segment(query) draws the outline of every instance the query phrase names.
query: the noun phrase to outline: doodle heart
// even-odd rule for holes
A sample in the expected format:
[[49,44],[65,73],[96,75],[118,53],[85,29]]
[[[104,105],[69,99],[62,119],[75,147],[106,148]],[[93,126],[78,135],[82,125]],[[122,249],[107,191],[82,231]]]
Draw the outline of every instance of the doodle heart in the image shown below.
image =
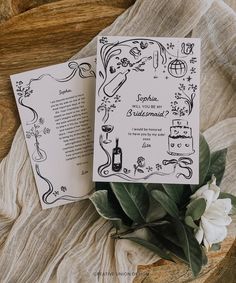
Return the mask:
[[188,125],[188,121],[181,119],[176,119],[172,120],[172,125],[170,128],[170,133],[168,137],[168,154],[172,155],[181,156],[187,156],[193,154],[195,151],[193,147],[193,143],[192,130]]

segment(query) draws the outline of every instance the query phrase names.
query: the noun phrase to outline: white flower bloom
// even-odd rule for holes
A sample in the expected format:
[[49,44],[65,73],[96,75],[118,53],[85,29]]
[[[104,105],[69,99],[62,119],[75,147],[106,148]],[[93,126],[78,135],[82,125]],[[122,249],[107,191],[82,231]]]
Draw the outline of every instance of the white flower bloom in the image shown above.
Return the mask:
[[227,234],[227,230],[226,226],[230,224],[232,220],[228,215],[232,207],[231,203],[231,199],[227,198],[223,199],[218,199],[220,192],[220,188],[216,184],[216,180],[214,177],[212,181],[203,186],[192,195],[191,198],[193,200],[200,198],[204,198],[206,202],[206,209],[201,217],[199,227],[195,234],[195,236],[200,244],[203,240],[204,245],[207,249],[211,247],[212,244],[218,243],[222,241],[226,238]]

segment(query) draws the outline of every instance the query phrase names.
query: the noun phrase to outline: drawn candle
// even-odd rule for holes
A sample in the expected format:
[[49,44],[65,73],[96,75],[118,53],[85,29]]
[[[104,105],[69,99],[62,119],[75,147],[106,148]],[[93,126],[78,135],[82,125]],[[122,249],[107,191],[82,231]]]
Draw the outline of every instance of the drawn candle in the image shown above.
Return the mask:
[[126,81],[127,79],[127,75],[130,71],[129,69],[122,73],[123,72],[121,72],[117,74],[114,78],[105,85],[103,89],[105,94],[109,97],[113,97],[115,94],[121,87]]
[[102,128],[102,132],[103,130],[106,134],[106,140],[103,141],[103,143],[107,144],[111,142],[112,141],[108,139],[108,134],[112,132],[114,128],[114,126],[110,125],[103,125]]
[[121,170],[122,166],[122,151],[120,147],[118,146],[119,140],[117,137],[116,141],[116,145],[114,149],[113,147],[112,156],[112,170],[116,172],[119,172]]
[[156,73],[158,66],[158,60],[159,62],[158,58],[159,60],[158,55],[158,51],[154,51],[153,54],[153,67],[155,71],[154,79],[155,78],[157,78],[157,74]]

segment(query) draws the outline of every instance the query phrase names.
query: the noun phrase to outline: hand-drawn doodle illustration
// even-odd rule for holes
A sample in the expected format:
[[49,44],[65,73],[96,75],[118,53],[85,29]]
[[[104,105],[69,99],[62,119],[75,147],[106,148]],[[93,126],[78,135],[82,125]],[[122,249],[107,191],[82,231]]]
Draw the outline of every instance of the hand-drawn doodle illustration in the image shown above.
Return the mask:
[[186,55],[193,54],[193,51],[194,43],[182,43],[181,46],[181,53]]
[[112,153],[112,169],[114,172],[118,172],[121,171],[122,167],[122,150],[119,146],[119,140],[120,139],[116,138],[116,146],[113,148]]
[[57,78],[53,76],[50,74],[43,74],[38,77],[39,78],[34,78],[30,79],[28,83],[24,86],[22,81],[17,81],[16,84],[16,90],[18,97],[19,95],[18,102],[19,104],[24,107],[28,109],[33,113],[33,117],[32,120],[27,122],[27,125],[30,125],[36,123],[38,118],[38,114],[36,110],[29,106],[24,103],[24,99],[30,97],[31,94],[33,94],[33,90],[31,88],[31,84],[36,81],[38,81],[45,77],[50,77],[58,82],[62,83],[67,82],[73,78],[76,74],[78,71],[79,76],[82,78],[97,77],[92,69],[92,65],[86,62],[79,64],[74,61],[72,61],[68,63],[68,68],[73,70],[72,71],[69,75],[64,78]]
[[[45,120],[41,116],[39,119],[39,113],[31,106],[29,106],[30,96],[35,94],[35,88],[33,91],[33,84],[37,81],[41,81],[44,77],[48,77],[60,83],[64,83],[69,81],[74,78],[77,74],[83,79],[94,77],[96,77],[95,73],[92,68],[91,64],[86,62],[80,63],[80,64],[74,61],[68,63],[69,74],[63,78],[59,78],[55,77],[49,73],[45,73],[35,78],[30,79],[26,85],[22,80],[16,81],[16,93],[18,96],[17,100],[19,104],[29,110],[33,114],[31,120],[26,122],[27,129],[25,133],[25,137],[29,139],[34,138],[34,145],[35,149],[31,157],[35,163],[34,168],[37,175],[39,177],[45,181],[49,189],[43,194],[42,199],[43,202],[48,205],[52,204],[60,200],[75,201],[80,199],[84,197],[76,197],[68,195],[59,196],[67,191],[67,187],[63,185],[54,191],[53,186],[49,179],[43,177],[40,171],[39,166],[39,162],[47,161],[47,155],[46,151],[41,146],[39,140],[42,136],[50,133],[50,129],[42,126],[45,124]],[[57,197],[50,201],[48,200],[49,196],[52,197]],[[24,103],[27,98],[28,102]]]
[[111,143],[111,140],[109,140],[108,135],[108,134],[112,132],[114,128],[114,126],[110,125],[102,125],[102,131],[106,133],[106,139],[102,142],[106,144]]
[[[55,190],[50,180],[42,175],[39,168],[39,164],[35,164],[35,169],[36,173],[40,179],[41,177],[41,179],[46,182],[48,189],[42,196],[42,200],[44,204],[50,205],[55,203],[58,201],[62,200],[67,201],[71,201],[73,202],[81,199],[85,197],[86,196],[77,197],[70,195],[65,195],[59,196],[60,194],[61,193],[57,190]],[[65,186],[61,186],[61,191],[63,192],[67,191],[67,188]],[[48,199],[52,197],[53,196],[58,198],[55,198],[51,200]],[[88,193],[89,195],[93,190],[93,189]],[[58,196],[60,197],[57,197]]]
[[[194,107],[194,102],[198,87],[198,82],[196,74],[198,68],[194,42],[188,41],[175,41],[169,42],[146,38],[135,38],[116,40],[107,37],[105,41],[101,39],[98,53],[99,63],[99,73],[97,96],[97,112],[101,112],[100,120],[105,126],[114,125],[112,132],[113,136],[117,134],[116,146],[112,149],[108,144],[113,140],[108,138],[108,134],[104,135],[100,133],[97,134],[98,143],[102,153],[106,157],[104,164],[99,163],[96,169],[99,176],[105,178],[116,177],[128,181],[146,181],[154,175],[164,176],[173,175],[177,178],[181,177],[187,179],[191,179],[193,175],[191,166],[195,157],[189,158],[184,156],[192,155],[195,152],[192,132],[192,128],[188,126],[188,120],[174,119],[174,116],[187,118],[192,112],[191,118],[195,114]],[[126,145],[122,143],[122,138],[117,132],[115,118],[117,111],[124,106],[122,103],[130,100],[123,97],[124,94],[129,96],[129,90],[131,86],[130,82],[141,79],[141,72],[145,72],[144,77],[151,75],[148,79],[156,79],[155,83],[160,80],[160,90],[157,86],[157,93],[161,96],[160,92],[166,80],[170,80],[169,89],[173,86],[174,92],[165,93],[170,95],[167,99],[161,98],[168,103],[169,108],[164,111],[170,115],[166,118],[171,120],[170,133],[165,139],[167,149],[159,160],[149,162],[149,152],[146,156],[142,150],[137,160],[125,160],[128,154]],[[131,105],[132,109],[147,107],[150,111],[154,111],[155,107],[163,107],[161,100],[159,105],[151,105],[139,103],[134,99]],[[174,156],[179,156],[179,158],[173,159],[168,159],[168,154]],[[122,144],[122,149],[119,147],[118,142]],[[143,130],[140,130],[142,135],[144,136]],[[139,118],[142,123],[144,118],[143,118]]]
[[188,121],[180,119],[174,119],[176,120],[172,120],[172,125],[170,128],[170,133],[168,137],[168,152],[170,155],[183,156],[190,155],[194,153],[195,151],[193,148],[193,143],[192,130],[188,125]]
[[[107,38],[99,42],[103,44],[100,50],[100,56],[104,70],[100,70],[98,74],[102,78],[102,82],[99,87],[98,92],[98,96],[104,95],[114,100],[115,96],[126,82],[132,72],[143,72],[146,64],[152,59],[153,51],[151,51],[151,55],[148,46],[155,46],[155,48],[158,52],[157,64],[160,65],[160,64],[164,65],[167,61],[166,52],[166,48],[158,41],[150,39],[128,39],[123,41],[110,43],[106,42]],[[102,102],[97,108],[98,112],[104,111],[103,118],[103,123],[106,123],[108,121],[111,110],[115,109],[109,109],[109,106]],[[125,57],[120,57],[119,55],[123,54],[124,51],[127,52]],[[121,71],[117,72],[118,68]]]
[[185,61],[181,59],[173,59],[168,65],[168,71],[170,75],[176,78],[180,78],[184,76],[187,72],[187,65],[186,61]]
[[127,79],[127,75],[130,71],[129,69],[124,72],[120,72],[110,81],[104,86],[104,93],[109,97],[113,97],[120,88],[125,82]]
[[144,173],[143,169],[140,169],[145,167],[145,158],[141,156],[139,158],[138,156],[137,162],[138,163],[133,165],[134,167],[134,175],[136,175],[136,172],[140,173]]
[[[99,176],[106,178],[110,177],[115,176],[124,180],[129,181],[144,181],[148,179],[154,175],[166,176],[176,174],[177,179],[181,176],[189,180],[192,176],[192,170],[189,166],[193,163],[192,159],[188,157],[180,157],[179,159],[163,160],[162,164],[158,163],[156,165],[156,169],[154,172],[153,167],[149,166],[147,170],[147,175],[145,174],[141,177],[133,177],[130,175],[133,171],[133,175],[135,176],[136,172],[144,173],[145,163],[145,158],[141,156],[137,158],[137,164],[134,164],[134,171],[124,168],[122,173],[121,171],[122,165],[122,152],[118,145],[118,140],[115,148],[119,150],[115,150],[114,155],[118,155],[119,157],[111,156],[107,149],[105,149],[102,135],[100,135],[99,142],[100,146],[106,155],[107,161],[103,164],[98,167],[98,172]],[[162,171],[163,167],[167,167],[171,166],[170,170],[167,172]],[[116,164],[115,168],[112,164]],[[186,169],[188,174],[185,173]],[[178,171],[181,170],[181,172]]]
[[191,158],[187,157],[181,157],[177,160],[178,159],[163,160],[163,165],[165,165],[172,164],[174,167],[174,172],[178,166],[179,168],[183,169],[186,169],[187,171],[187,176],[185,173],[181,172],[176,174],[177,179],[178,178],[181,176],[182,176],[186,179],[191,179],[192,175],[193,175],[193,171],[191,167],[188,165],[192,165],[193,164],[193,160]]
[[159,61],[158,63],[159,60],[158,53],[157,49],[156,51],[153,52],[153,62],[154,74],[154,78],[158,78],[157,75],[157,70]]
[[40,148],[39,138],[41,138],[43,134],[45,135],[50,133],[50,129],[46,127],[45,126],[43,130],[40,130],[40,127],[44,124],[44,120],[45,119],[41,118],[39,119],[39,123],[33,125],[30,130],[26,131],[26,138],[31,139],[29,138],[34,137],[35,139],[35,144],[34,142],[35,150],[32,155],[32,159],[36,162],[41,162],[46,160],[47,158],[47,156],[46,151]]
[[[180,83],[178,88],[179,92],[176,92],[175,95],[175,100],[173,101],[171,101],[171,110],[174,115],[177,115],[181,117],[186,115],[190,115],[193,109],[193,104],[195,96],[195,92],[197,88],[197,85],[189,84],[188,88],[186,90],[186,86],[182,83]],[[182,103],[182,104],[180,103],[181,101]]]

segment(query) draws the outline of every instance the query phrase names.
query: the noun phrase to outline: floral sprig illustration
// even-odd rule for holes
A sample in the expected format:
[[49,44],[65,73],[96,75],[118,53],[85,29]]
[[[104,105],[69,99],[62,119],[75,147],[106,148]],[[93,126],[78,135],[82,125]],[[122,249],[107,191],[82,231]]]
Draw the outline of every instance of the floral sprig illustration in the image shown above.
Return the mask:
[[44,123],[44,119],[43,118],[39,118],[38,123],[33,125],[30,130],[26,131],[26,138],[31,139],[29,138],[34,137],[35,141],[34,146],[35,146],[35,150],[32,155],[32,159],[36,162],[40,162],[45,160],[47,159],[47,155],[45,151],[44,150],[40,148],[39,138],[42,137],[43,133],[45,135],[50,133],[50,129],[46,127],[44,127],[41,131],[40,128]]
[[29,97],[33,92],[33,90],[29,87],[31,86],[28,86],[24,87],[23,85],[23,81],[17,81],[16,84],[16,89],[17,95],[19,95],[21,97]]
[[[175,93],[175,98],[176,100],[171,102],[171,110],[174,115],[179,115],[180,117],[186,115],[186,114],[190,115],[192,111],[193,107],[193,103],[195,96],[195,92],[197,89],[197,85],[189,84],[187,89],[186,86],[182,83],[180,83],[178,88],[179,90],[180,91]],[[182,100],[187,106],[180,107],[178,101],[179,101]],[[188,94],[187,93],[187,92],[192,92]]]
[[144,168],[145,166],[145,158],[141,156],[137,158],[137,164],[132,165],[134,166],[134,175],[137,173],[135,172],[144,173],[144,170],[140,168]]

